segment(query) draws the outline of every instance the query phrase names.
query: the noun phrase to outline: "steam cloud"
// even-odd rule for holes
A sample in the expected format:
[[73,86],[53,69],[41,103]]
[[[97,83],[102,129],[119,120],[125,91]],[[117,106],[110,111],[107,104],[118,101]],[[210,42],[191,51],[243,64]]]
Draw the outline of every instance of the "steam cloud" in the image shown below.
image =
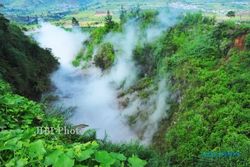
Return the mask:
[[135,81],[137,76],[138,69],[137,69],[133,60],[133,51],[135,47],[138,40],[138,31],[135,26],[136,23],[132,22],[127,23],[124,28],[125,29],[125,33],[112,33],[108,34],[104,40],[105,42],[109,42],[113,45],[115,50],[117,51],[116,54],[116,60],[113,67],[112,67],[109,75],[110,79],[114,81],[118,86],[121,86],[121,84],[124,84],[124,87],[127,88],[132,85]]
[[68,32],[62,29],[46,23],[40,28],[35,36],[35,38],[40,44],[43,47],[52,49],[52,53],[59,58],[61,64],[60,69],[53,74],[51,78],[57,89],[56,93],[59,97],[58,105],[62,104],[66,107],[76,106],[76,110],[73,116],[69,121],[74,124],[88,124],[90,128],[97,130],[97,138],[104,138],[106,134],[108,134],[108,138],[114,142],[127,141],[132,139],[136,139],[136,135],[124,124],[119,111],[116,97],[117,97],[115,89],[111,83],[110,77],[102,74],[101,70],[93,66],[85,70],[74,68],[71,63],[75,55],[79,52],[82,47],[82,42],[88,38],[89,35],[78,32]]
[[156,21],[157,23],[152,26],[151,27],[147,29],[146,34],[146,41],[149,42],[150,42],[156,39],[161,35],[163,31],[164,31],[168,28],[176,24],[183,11],[179,9],[174,9],[170,8],[167,10],[160,10],[158,15],[157,16]]
[[[135,21],[129,21],[124,28],[124,32],[114,33],[108,33],[102,42],[109,42],[114,46],[115,52],[115,62],[109,71],[103,72],[92,64],[86,69],[80,69],[73,67],[71,63],[77,53],[82,49],[84,41],[88,39],[88,34],[82,33],[78,31],[73,32],[69,32],[57,27],[46,23],[42,25],[34,37],[40,44],[43,47],[52,49],[52,53],[59,58],[61,65],[58,71],[53,74],[51,78],[54,84],[57,88],[55,94],[59,96],[58,105],[64,104],[65,108],[75,106],[76,110],[73,116],[69,121],[74,124],[88,124],[91,129],[97,129],[97,138],[104,138],[107,133],[108,138],[114,142],[120,142],[140,139],[145,143],[150,143],[155,132],[157,131],[159,122],[163,119],[167,117],[167,112],[169,108],[167,101],[169,94],[167,90],[166,80],[164,79],[159,82],[158,91],[151,95],[147,101],[143,101],[137,96],[137,92],[128,95],[130,100],[129,105],[124,109],[120,108],[117,97],[119,88],[127,89],[134,84],[137,78],[138,70],[133,59],[133,51],[136,45],[142,36],[139,27]],[[161,11],[157,18],[158,23],[146,30],[146,42],[150,42],[159,37],[162,32],[176,23],[178,14],[175,11],[174,13]],[[135,123],[130,128],[127,122],[127,117],[137,115]],[[141,119],[140,115],[147,115],[147,119]],[[93,55],[94,58],[96,52]]]

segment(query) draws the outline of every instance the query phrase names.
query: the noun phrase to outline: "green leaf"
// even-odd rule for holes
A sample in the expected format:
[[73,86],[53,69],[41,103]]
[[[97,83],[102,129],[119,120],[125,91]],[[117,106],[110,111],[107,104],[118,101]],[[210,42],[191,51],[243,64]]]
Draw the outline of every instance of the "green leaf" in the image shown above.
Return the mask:
[[6,167],[14,167],[15,165],[16,158],[11,159],[8,163],[5,164]]
[[[4,165],[7,167],[23,167],[27,165],[28,163],[28,158],[20,158],[19,160],[19,157],[16,157],[12,158],[9,162]],[[1,162],[0,164],[1,166]]]
[[89,166],[81,165],[76,165],[73,167],[87,167]]
[[45,161],[45,165],[51,165],[58,160],[59,156],[64,153],[62,152],[64,151],[59,150],[55,150],[55,151],[51,153],[47,156],[46,155]]
[[125,161],[127,158],[122,154],[111,152],[110,155],[114,158],[121,161]]
[[22,132],[22,130],[12,130],[8,131],[4,131],[0,132],[0,141],[5,141],[9,139],[17,136],[21,134]]
[[34,129],[29,129],[24,131],[22,137],[24,139],[29,139],[30,138],[36,134],[36,130],[33,128]]
[[46,152],[46,151],[44,147],[44,141],[40,140],[38,140],[30,144],[29,151],[29,155],[32,157],[38,157],[43,156]]
[[69,157],[65,154],[62,154],[53,165],[53,167],[73,167],[74,165],[74,160]]
[[115,159],[106,151],[100,151],[96,153],[95,156],[96,161],[100,163],[101,165],[106,166],[110,166],[115,163]]
[[78,161],[83,161],[90,158],[92,154],[94,154],[95,151],[90,149],[88,150],[82,151],[79,153],[78,153],[76,157]]
[[22,142],[17,142],[22,138],[20,137],[17,137],[13,138],[5,142],[3,146],[0,145],[0,151],[7,150],[17,150],[21,148],[22,146]]
[[127,158],[122,154],[111,152],[110,155],[114,158],[116,159],[115,165],[114,163],[113,166],[124,166],[124,160],[125,162]]
[[27,163],[28,165],[28,161],[27,158],[23,159],[25,158],[23,158],[19,159],[16,163],[16,167],[24,167]]
[[143,167],[148,163],[144,160],[142,160],[136,156],[133,155],[133,156],[128,159],[128,161],[131,167]]
[[66,155],[70,157],[70,158],[74,158],[75,157],[73,149],[68,149],[66,153]]

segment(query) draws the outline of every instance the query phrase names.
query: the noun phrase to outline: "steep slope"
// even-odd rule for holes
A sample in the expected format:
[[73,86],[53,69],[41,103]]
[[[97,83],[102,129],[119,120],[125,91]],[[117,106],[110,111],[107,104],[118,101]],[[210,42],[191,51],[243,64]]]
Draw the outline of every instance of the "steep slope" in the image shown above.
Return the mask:
[[57,66],[58,62],[52,55],[49,49],[45,50],[40,48],[35,42],[31,40],[26,36],[23,33],[17,26],[11,25],[7,19],[0,15],[0,58],[0,74],[3,79],[10,83],[16,93],[20,94],[35,100],[38,100],[43,92],[47,91],[50,87],[49,74],[55,70]]
[[[154,136],[152,145],[161,152],[172,166],[218,166],[249,166],[249,149],[250,145],[249,134],[249,101],[250,69],[249,48],[250,24],[237,24],[231,21],[218,23],[214,18],[205,17],[200,14],[187,14],[179,23],[164,31],[154,40],[145,40],[146,35],[155,23],[155,15],[143,14],[139,11],[130,17],[137,18],[133,25],[136,29],[140,29],[140,33],[134,34],[139,39],[133,47],[126,47],[126,54],[132,48],[132,59],[126,60],[135,64],[136,68],[127,68],[124,73],[129,72],[130,76],[136,72],[138,73],[137,80],[128,87],[124,86],[126,82],[126,77],[119,88],[121,92],[118,96],[122,110],[122,114],[127,116],[127,122],[137,133],[142,140],[147,139],[154,130],[158,129]],[[111,29],[99,28],[92,31],[91,37],[87,44],[86,50],[76,58],[75,65],[79,65],[81,61],[85,61],[91,60],[91,56],[101,57],[102,63],[111,56],[107,51],[100,53],[103,49],[99,48],[110,39],[114,39],[117,33],[125,33],[130,27],[122,24]],[[115,52],[114,65],[119,64],[119,58],[127,56],[120,53],[126,44],[121,42],[133,37],[122,37],[112,43]],[[108,74],[112,68],[104,68]],[[170,21],[174,18],[171,14]],[[94,62],[101,67],[99,62]],[[96,53],[94,48],[98,48]],[[168,16],[163,18],[167,20]]]
[[[155,147],[170,157],[171,164],[177,164],[183,166],[190,166],[194,163],[202,166],[203,162],[209,163],[214,166],[249,166],[249,159],[248,159],[250,143],[249,136],[249,123],[250,79],[250,61],[249,56],[250,52],[247,40],[250,35],[250,24],[244,24],[239,25],[231,22],[216,23],[213,19],[204,17],[199,14],[194,15],[188,15],[178,24],[168,31],[164,33],[158,41],[154,43],[146,45],[142,48],[138,47],[135,52],[138,65],[142,66],[145,72],[153,77],[160,72],[168,76],[170,89],[172,93],[172,99],[169,100],[170,108],[168,112],[169,117],[161,122],[159,132],[155,134],[154,141]],[[241,45],[236,44],[241,38]],[[215,157],[221,160],[214,161]],[[140,111],[142,116],[144,111]]]
[[[0,92],[0,166],[17,166],[21,167],[28,166],[56,166],[60,167],[64,166],[68,167],[77,166],[131,166],[135,167],[140,166],[144,166],[148,163],[138,157],[148,159],[157,158],[157,154],[138,145],[114,145],[105,141],[95,140],[95,132],[91,130],[87,131],[82,135],[76,132],[76,129],[66,124],[59,110],[55,114],[55,109],[33,101],[25,97],[13,93],[12,88],[17,92],[31,98],[37,99],[41,93],[46,89],[49,83],[49,79],[48,74],[53,71],[57,64],[56,59],[51,55],[50,51],[42,49],[35,43],[25,36],[18,27],[11,25],[1,14],[0,19],[0,50],[1,56],[0,63],[1,67]],[[7,80],[11,83],[12,87],[5,81],[3,79]]]
[[[155,155],[144,149],[136,145],[115,145],[101,141],[95,140],[95,133],[88,131],[81,135],[74,132],[77,130],[69,126],[64,125],[62,118],[58,116],[45,114],[45,106],[34,102],[11,92],[9,85],[0,79],[0,130],[0,166],[17,166],[21,167],[28,166],[53,166],[64,167],[83,166],[95,166],[99,165],[104,166],[132,166],[134,167],[145,166],[147,162],[138,158],[136,150],[139,150],[150,159]],[[72,132],[65,133],[65,129]],[[51,131],[47,129],[55,128]],[[63,130],[57,129],[59,128],[63,128]]]

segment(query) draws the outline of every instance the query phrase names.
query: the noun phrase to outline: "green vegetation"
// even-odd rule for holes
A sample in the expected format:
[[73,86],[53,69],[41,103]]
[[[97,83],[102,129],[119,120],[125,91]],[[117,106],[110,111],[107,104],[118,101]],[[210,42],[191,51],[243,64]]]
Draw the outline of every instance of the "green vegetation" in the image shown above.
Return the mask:
[[115,24],[113,20],[112,21],[112,17],[109,10],[107,12],[107,16],[105,18],[105,25],[106,29],[109,29],[107,30],[112,29],[113,29]]
[[0,15],[0,44],[1,42],[0,51],[0,74],[4,79],[10,83],[16,93],[20,94],[35,100],[38,100],[43,92],[48,91],[50,87],[50,81],[48,77],[50,73],[56,69],[58,63],[56,59],[52,55],[50,50],[48,49],[45,50],[40,48],[36,43],[24,35],[18,27],[14,25],[9,24],[9,21],[2,16],[4,15]]
[[[12,93],[8,84],[1,80],[0,81],[0,109],[1,113],[0,120],[0,125],[1,129],[0,136],[0,166],[16,166],[20,167],[25,166],[48,166],[59,167],[66,166],[64,167],[79,166],[93,166],[97,165],[104,166],[120,166],[143,167],[148,163],[135,155],[135,152],[129,151],[128,146],[117,146],[110,144],[105,147],[105,142],[95,140],[94,137],[89,136],[89,131],[86,131],[82,136],[75,134],[68,136],[64,134],[60,133],[47,134],[39,133],[38,132],[36,127],[60,127],[65,126],[62,118],[49,115],[46,115],[44,111],[46,106],[33,102],[21,96]],[[109,152],[105,150],[113,146],[114,153],[111,149]],[[120,152],[124,152],[128,155],[128,158]]]
[[245,42],[245,47],[248,49],[250,49],[250,35],[249,33],[246,37]]
[[[50,85],[48,75],[56,68],[57,62],[51,55],[50,51],[39,48],[36,43],[25,37],[18,27],[11,25],[1,14],[0,23],[0,66],[1,77],[0,84],[0,129],[0,166],[52,166],[56,167],[67,166],[124,166],[137,167],[144,166],[155,167],[178,166],[237,166],[241,167],[250,166],[249,156],[250,152],[249,128],[250,108],[250,24],[237,24],[233,22],[216,22],[215,18],[205,17],[201,14],[196,14],[187,14],[181,22],[167,30],[155,41],[146,43],[139,42],[133,52],[133,59],[140,70],[139,79],[133,86],[121,94],[121,96],[137,91],[140,99],[147,100],[152,92],[149,88],[155,88],[160,78],[169,78],[168,90],[173,94],[170,100],[170,109],[168,113],[169,117],[161,122],[159,129],[154,138],[152,145],[146,148],[136,144],[113,144],[108,141],[96,139],[93,131],[87,131],[82,135],[68,135],[57,133],[52,135],[38,134],[36,127],[58,127],[66,126],[63,118],[48,113],[53,113],[48,106],[34,102],[20,95],[33,99],[38,99],[40,94],[48,90]],[[157,13],[153,11],[141,12],[139,8],[135,8],[132,13],[123,13],[121,24],[114,23],[109,14],[106,19],[106,25],[92,30],[90,40],[86,42],[86,49],[80,52],[73,64],[79,66],[82,61],[87,61],[91,59],[96,46],[100,46],[94,59],[96,65],[104,70],[109,68],[114,62],[115,58],[113,46],[109,43],[102,43],[104,36],[110,32],[123,31],[123,24],[129,19],[135,17],[143,32],[150,24],[154,24]],[[206,152],[235,152],[239,156],[213,157],[205,157]],[[131,116],[129,121],[132,125],[136,120],[136,116]]]
[[[134,59],[140,70],[140,77],[138,82],[125,92],[121,93],[120,97],[137,91],[140,99],[147,99],[152,92],[147,92],[148,88],[154,87],[158,80],[164,76],[170,79],[170,90],[174,95],[170,103],[169,118],[163,121],[153,141],[152,146],[161,153],[160,159],[166,159],[165,165],[176,166],[191,166],[194,164],[198,166],[250,166],[250,160],[248,156],[250,152],[249,127],[249,109],[250,75],[249,42],[250,28],[250,24],[237,24],[231,21],[218,23],[214,18],[206,17],[199,13],[197,14],[188,14],[183,18],[181,22],[163,33],[156,41],[142,44],[140,41],[134,51]],[[208,151],[215,152],[231,152],[240,153],[240,156],[222,157],[204,157],[203,155]],[[138,17],[139,25],[145,25],[147,26],[140,26],[142,31],[149,25],[154,23],[153,17]],[[138,115],[134,115],[129,118],[129,121],[132,125],[137,120]],[[100,31],[102,28],[98,28],[94,31]]]
[[[90,38],[89,40],[85,42],[86,48],[78,54],[76,58],[73,62],[74,67],[75,66],[80,66],[82,61],[83,62],[84,62],[83,66],[91,59],[94,53],[95,49],[98,49],[98,45],[100,45],[95,61],[100,68],[105,69],[111,65],[114,61],[114,50],[112,45],[110,44],[105,43],[103,44],[102,42],[105,36],[106,35],[110,32],[122,32],[124,28],[124,23],[129,20],[135,17],[137,18],[136,23],[138,23],[143,32],[144,31],[148,28],[148,27],[156,22],[155,19],[158,13],[158,12],[151,10],[147,10],[143,12],[138,8],[135,8],[133,12],[125,14],[124,13],[123,20],[120,25],[112,20],[112,16],[111,16],[108,11],[106,18],[105,16],[105,23],[104,27],[99,27],[91,30],[90,33]],[[105,64],[104,66],[103,62],[107,62],[106,66]]]
[[[36,17],[42,18],[51,22],[56,22],[57,25],[71,26],[71,20],[73,16],[78,20],[80,25],[86,27],[98,27],[103,25],[105,20],[103,14],[98,15],[99,11],[101,13],[105,12],[109,10],[113,17],[114,21],[119,21],[120,12],[119,9],[123,8],[122,11],[127,12],[133,11],[139,5],[142,10],[153,9],[161,9],[170,7],[176,2],[172,0],[157,0],[153,1],[145,0],[130,1],[126,0],[112,1],[90,0],[80,0],[72,2],[72,0],[56,0],[52,1],[46,0],[33,1],[29,0],[2,0],[1,2],[6,7],[1,10],[12,19],[10,20],[15,20],[16,22],[21,23],[36,24],[33,19]],[[236,2],[232,0],[221,0],[217,1],[205,0],[178,0],[178,3],[174,5],[178,8],[195,8],[199,10],[205,11],[205,13],[218,16],[223,20],[227,19],[232,19],[236,21],[249,21],[250,19],[248,11],[250,9],[248,4],[248,0],[241,0],[240,2]],[[228,18],[223,11],[234,11],[238,15],[232,18]],[[31,19],[27,20],[29,16]]]
[[74,16],[72,19],[72,27],[79,27],[79,22]]
[[[96,28],[90,31],[90,38],[89,40],[85,42],[86,48],[78,54],[76,58],[73,62],[74,66],[78,66],[82,63],[80,62],[88,62],[92,57],[96,46],[100,44],[101,44],[98,54],[95,60],[95,61],[97,64],[99,66],[104,69],[108,67],[113,64],[114,58],[114,52],[113,47],[109,44],[102,44],[101,43],[104,37],[108,32],[115,31],[120,31],[121,28],[118,23],[115,23],[112,19],[112,17],[108,11],[106,18],[105,16],[106,23],[105,21],[105,26],[103,27]],[[107,64],[103,64],[104,62],[109,63]],[[83,67],[85,65],[84,63]],[[104,52],[106,53],[101,53]]]
[[226,15],[226,16],[231,17],[235,17],[235,12],[233,11],[229,11]]
[[[98,140],[95,137],[95,132],[91,130],[86,131],[83,135],[77,134],[65,134],[62,132],[54,131],[40,132],[38,128],[50,127],[54,128],[65,127],[71,130],[75,130],[71,126],[66,124],[63,115],[59,115],[50,107],[30,100],[25,97],[13,93],[12,89],[16,90],[19,85],[14,85],[11,87],[4,79],[11,74],[6,72],[2,74],[0,81],[0,130],[0,166],[16,166],[20,167],[27,166],[51,166],[55,167],[86,166],[118,166],[141,167],[147,165],[152,166],[151,163],[141,159],[144,158],[152,161],[158,157],[153,151],[145,149],[137,144],[129,144],[115,145],[106,141]],[[28,56],[34,56],[35,53],[43,53],[40,58],[36,57],[37,61],[43,62],[42,58],[51,60],[51,62],[57,64],[56,60],[52,57],[50,51],[39,48],[38,45],[22,34],[18,27],[12,25],[1,15],[1,36],[1,40],[5,40],[9,47],[19,51],[14,52],[6,57],[2,57],[1,62],[5,62],[6,66],[1,66],[2,71],[7,71],[8,67],[13,64],[17,65],[21,62],[30,65],[37,65],[31,72],[42,69]],[[40,72],[40,76],[48,75],[50,71],[47,69]],[[5,53],[9,53],[5,45],[0,45]],[[14,57],[21,61],[6,61]],[[25,71],[20,70],[18,74],[22,76]],[[39,83],[35,82],[31,86],[37,87]],[[22,59],[26,59],[31,61],[22,62]],[[36,52],[31,52],[34,47]],[[6,39],[7,35],[10,39]],[[20,49],[24,46],[23,50]],[[24,42],[23,44],[18,42]],[[29,97],[29,94],[25,96]]]
[[[172,103],[171,111],[171,117],[167,120],[169,123],[163,124],[158,133],[167,135],[161,135],[163,139],[155,138],[154,143],[155,148],[159,150],[168,157],[172,165],[190,166],[194,163],[198,165],[204,165],[204,160],[210,161],[212,166],[248,166],[250,163],[248,156],[250,152],[249,127],[249,107],[250,77],[249,73],[250,65],[248,41],[250,30],[250,25],[240,25],[230,22],[216,23],[214,19],[204,17],[200,14],[188,15],[178,24],[163,34],[161,38],[154,43],[147,44],[142,47],[137,47],[135,51],[135,59],[141,67],[143,73],[153,76],[162,75],[170,75],[172,88],[171,91],[178,94]],[[207,151],[232,151],[241,153],[239,157],[207,159],[200,156]],[[242,38],[246,35],[246,39]]]
[[112,66],[113,62],[114,64],[115,53],[114,55],[114,50],[112,44],[108,43],[103,43],[105,44],[102,44],[97,52],[97,53],[94,58],[95,65],[99,67],[103,70],[107,69]]
[[106,33],[106,31],[105,27],[101,27],[97,29],[95,29],[91,31],[90,40],[85,42],[86,46],[85,53],[84,51],[81,55],[80,54],[77,58],[79,62],[83,61],[87,61],[91,59],[94,52],[94,47],[98,44],[100,44]]
[[[178,110],[175,114],[176,124],[172,124],[169,128],[166,134],[166,146],[173,157],[173,161],[187,165],[189,160],[194,156],[197,157],[204,151],[230,151],[241,152],[241,158],[220,160],[219,164],[229,166],[235,163],[239,166],[243,166],[240,161],[250,163],[248,158],[250,144],[248,131],[249,123],[247,123],[249,119],[249,76],[250,65],[249,50],[239,50],[232,45],[234,39],[239,36],[244,34],[249,33],[249,27],[234,25],[223,23],[216,25],[210,23],[204,24],[198,20],[192,27],[184,31],[186,38],[186,43],[182,43],[182,47],[174,54],[165,59],[173,76],[174,90],[181,90],[182,94],[182,98],[181,102],[178,106]],[[229,40],[228,47],[223,46],[224,40]],[[182,33],[184,28],[178,30]],[[186,32],[191,29],[191,33]]]

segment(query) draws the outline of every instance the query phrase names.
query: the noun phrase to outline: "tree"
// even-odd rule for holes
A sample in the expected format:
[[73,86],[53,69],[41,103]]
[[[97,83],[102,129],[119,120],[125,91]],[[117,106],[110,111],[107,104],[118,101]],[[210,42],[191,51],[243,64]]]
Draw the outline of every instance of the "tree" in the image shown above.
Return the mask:
[[230,11],[225,15],[228,17],[235,17],[235,12],[234,11]]
[[0,30],[3,30],[5,32],[8,30],[9,20],[6,19],[3,14],[0,13]]
[[106,43],[102,44],[97,53],[94,59],[96,66],[100,67],[103,70],[105,70],[111,67],[114,62],[115,54],[114,48],[113,47],[111,43]]
[[112,14],[111,16],[109,9],[107,12],[107,16],[105,18],[105,27],[109,30],[113,28],[114,26],[114,21],[112,19]]
[[126,11],[124,7],[123,8],[123,4],[121,7],[120,14],[120,20],[121,24],[125,22],[126,20]]
[[72,19],[72,26],[75,27],[79,27],[80,26],[78,21],[74,16]]
[[138,3],[135,9],[135,12],[136,16],[139,16],[141,9],[140,10],[140,5]]
[[140,10],[140,6],[138,3],[137,6],[132,8],[131,11],[132,18],[133,17],[138,18],[140,16],[141,8]]

